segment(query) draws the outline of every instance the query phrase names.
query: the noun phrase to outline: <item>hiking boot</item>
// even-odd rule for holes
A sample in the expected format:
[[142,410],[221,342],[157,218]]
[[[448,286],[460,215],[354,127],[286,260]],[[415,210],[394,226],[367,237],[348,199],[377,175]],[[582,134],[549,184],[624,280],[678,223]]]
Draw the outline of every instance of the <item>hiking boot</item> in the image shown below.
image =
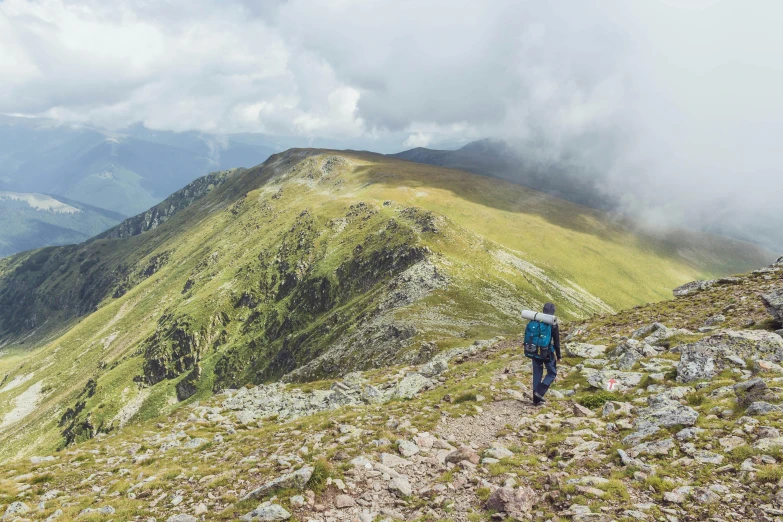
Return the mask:
[[544,397],[538,393],[536,391],[533,395],[533,400],[534,404],[538,404],[545,403],[546,401]]

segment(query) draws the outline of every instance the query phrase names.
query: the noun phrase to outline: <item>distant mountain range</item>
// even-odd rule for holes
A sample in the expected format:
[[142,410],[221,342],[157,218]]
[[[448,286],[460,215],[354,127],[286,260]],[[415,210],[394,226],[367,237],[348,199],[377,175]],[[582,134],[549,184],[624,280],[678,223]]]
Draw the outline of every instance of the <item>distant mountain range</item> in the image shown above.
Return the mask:
[[61,245],[81,242],[119,223],[124,218],[121,214],[70,200],[66,198],[36,193],[23,193],[0,191],[0,258],[14,253],[47,245]]
[[391,155],[390,156],[415,162],[463,170],[521,184],[566,200],[599,209],[611,209],[613,205],[612,200],[596,188],[590,176],[580,176],[575,166],[554,164],[529,159],[502,140],[490,139],[484,139],[471,142],[455,150],[442,150],[419,147]]
[[[0,116],[0,190],[29,196],[0,198],[0,256],[30,248],[80,241],[102,231],[129,216],[137,214],[157,204],[170,194],[198,177],[210,172],[260,164],[275,151],[274,144],[261,135],[248,134],[217,136],[191,132],[179,133],[154,131],[138,126],[114,132],[89,127],[66,125],[43,119]],[[79,212],[59,212],[29,206],[30,194],[46,194],[50,199],[75,207]]]

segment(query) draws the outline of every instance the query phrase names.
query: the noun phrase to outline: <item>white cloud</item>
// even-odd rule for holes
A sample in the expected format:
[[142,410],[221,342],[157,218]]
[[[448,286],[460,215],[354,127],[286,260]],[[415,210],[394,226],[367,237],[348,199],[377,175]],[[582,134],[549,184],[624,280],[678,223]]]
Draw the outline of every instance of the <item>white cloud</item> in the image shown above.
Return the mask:
[[[0,12],[0,113],[34,114],[116,128],[139,122],[151,128],[221,133],[250,131],[381,150],[452,143],[488,136],[504,137],[542,162],[568,161],[636,205],[664,206],[685,219],[704,220],[728,203],[739,212],[744,204],[732,203],[738,182],[754,188],[754,200],[767,211],[783,198],[777,139],[783,132],[783,65],[779,57],[783,35],[777,28],[783,5],[773,0],[760,0],[752,5],[713,0],[643,2],[566,0],[561,2],[444,0],[295,0],[262,2],[253,0],[178,0],[142,3],[124,0],[2,0]],[[709,204],[693,205],[694,193]]]
[[403,146],[407,148],[426,147],[432,142],[432,135],[428,133],[421,132],[417,132],[413,134],[410,134],[407,139],[403,142]]

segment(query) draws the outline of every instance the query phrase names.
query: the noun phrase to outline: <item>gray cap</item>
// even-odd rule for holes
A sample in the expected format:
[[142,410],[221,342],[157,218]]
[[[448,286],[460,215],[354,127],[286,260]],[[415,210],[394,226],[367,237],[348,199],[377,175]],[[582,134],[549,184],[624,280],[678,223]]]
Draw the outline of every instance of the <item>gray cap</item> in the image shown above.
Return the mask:
[[546,303],[543,308],[543,313],[551,315],[555,315],[555,305],[552,303]]

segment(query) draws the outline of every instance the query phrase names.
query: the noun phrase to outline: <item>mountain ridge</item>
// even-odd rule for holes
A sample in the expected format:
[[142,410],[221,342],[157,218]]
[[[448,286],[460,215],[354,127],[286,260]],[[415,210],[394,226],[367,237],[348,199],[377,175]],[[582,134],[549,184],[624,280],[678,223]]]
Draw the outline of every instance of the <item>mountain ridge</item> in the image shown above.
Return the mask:
[[[574,319],[667,297],[671,288],[697,275],[729,272],[765,257],[765,253],[728,242],[698,244],[689,235],[662,242],[627,230],[595,211],[499,180],[392,159],[369,153],[295,149],[274,155],[262,165],[225,176],[224,182],[198,194],[156,227],[120,238],[102,237],[81,244],[22,253],[0,261],[0,343],[7,354],[0,358],[0,373],[20,385],[6,392],[0,414],[7,416],[19,400],[36,408],[0,430],[1,452],[9,456],[83,440],[112,431],[132,418],[135,423],[208,397],[223,388],[285,379],[300,382],[407,362],[425,361],[472,338],[488,338],[520,327],[519,308],[539,308],[547,299],[557,302],[562,317]],[[677,253],[678,240],[693,249],[686,260]],[[195,184],[209,188],[209,177]]]

